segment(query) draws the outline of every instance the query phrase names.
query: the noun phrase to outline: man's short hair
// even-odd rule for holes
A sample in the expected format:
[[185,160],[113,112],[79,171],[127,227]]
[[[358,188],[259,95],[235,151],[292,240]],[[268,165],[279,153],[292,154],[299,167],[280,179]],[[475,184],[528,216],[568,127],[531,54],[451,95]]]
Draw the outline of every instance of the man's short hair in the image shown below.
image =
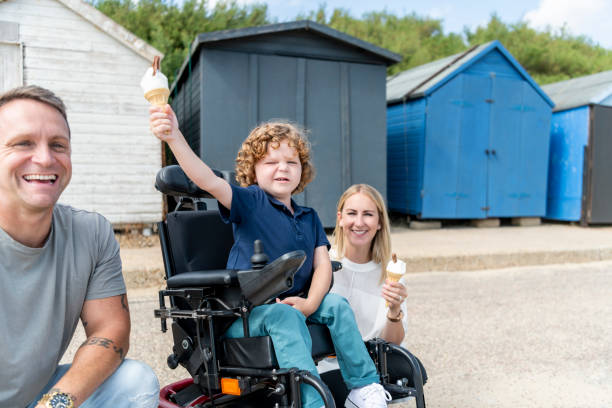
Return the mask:
[[0,108],[4,105],[12,101],[22,99],[27,99],[37,101],[45,104],[57,110],[65,120],[68,127],[69,134],[70,136],[70,129],[68,123],[65,104],[59,97],[49,90],[36,85],[30,85],[26,86],[22,86],[14,88],[0,95]]

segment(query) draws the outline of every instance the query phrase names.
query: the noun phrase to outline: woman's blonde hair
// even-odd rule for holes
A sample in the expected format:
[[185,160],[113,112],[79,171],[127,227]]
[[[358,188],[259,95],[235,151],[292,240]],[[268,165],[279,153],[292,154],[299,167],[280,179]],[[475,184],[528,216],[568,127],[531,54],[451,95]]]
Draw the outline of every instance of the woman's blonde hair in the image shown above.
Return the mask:
[[311,162],[310,153],[310,145],[305,135],[304,131],[300,129],[295,125],[285,122],[268,122],[260,125],[253,129],[242,145],[237,155],[236,162],[236,179],[239,184],[244,187],[252,185],[256,183],[255,171],[255,164],[267,154],[269,145],[276,150],[279,147],[281,142],[287,140],[289,146],[296,150],[302,167],[300,182],[292,194],[296,194],[302,192],[306,185],[314,179],[314,168]]
[[[383,197],[375,188],[367,184],[356,184],[349,187],[341,196],[338,202],[337,209],[337,213],[342,213],[345,204],[348,198],[358,193],[364,194],[374,202],[377,208],[381,228],[376,232],[370,250],[370,256],[373,261],[382,265],[381,271],[380,284],[384,281],[386,267],[391,257],[391,248],[390,225],[389,219]],[[339,259],[343,258],[345,255],[346,244],[344,232],[337,219],[332,239],[334,248],[335,248]]]

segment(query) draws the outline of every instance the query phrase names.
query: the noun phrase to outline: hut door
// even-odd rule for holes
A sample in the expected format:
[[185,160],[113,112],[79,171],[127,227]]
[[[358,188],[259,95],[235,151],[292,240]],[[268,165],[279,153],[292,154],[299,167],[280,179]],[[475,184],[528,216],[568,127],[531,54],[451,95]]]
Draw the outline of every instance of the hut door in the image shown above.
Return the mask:
[[492,76],[490,131],[488,153],[488,191],[489,217],[506,217],[539,216],[545,214],[545,190],[548,165],[546,158],[548,150],[550,123],[542,113],[542,100],[527,82],[519,79]]
[[3,43],[0,37],[0,93],[15,87],[22,85],[22,63],[21,48],[20,44],[12,43]]
[[527,198],[521,190],[521,183],[527,175],[523,174],[522,162],[527,158],[523,156],[526,149],[523,145],[522,130],[523,92],[523,81],[513,79],[491,76],[491,96],[488,102],[491,106],[490,115],[490,127],[489,142],[485,153],[488,159],[488,182],[487,191],[489,211],[488,217],[513,217],[519,214],[520,200]]
[[459,218],[482,218],[487,216],[487,193],[486,189],[488,173],[487,166],[487,159],[484,151],[489,139],[489,123],[486,119],[489,114],[489,105],[483,102],[487,99],[490,92],[489,78],[475,75],[463,75],[463,100],[461,104],[460,129],[457,151],[456,210],[455,216]]
[[612,184],[609,179],[612,172],[612,136],[612,107],[598,106],[591,106],[589,143],[586,149],[585,178],[583,198],[583,208],[584,214],[583,219],[588,223],[612,223]]

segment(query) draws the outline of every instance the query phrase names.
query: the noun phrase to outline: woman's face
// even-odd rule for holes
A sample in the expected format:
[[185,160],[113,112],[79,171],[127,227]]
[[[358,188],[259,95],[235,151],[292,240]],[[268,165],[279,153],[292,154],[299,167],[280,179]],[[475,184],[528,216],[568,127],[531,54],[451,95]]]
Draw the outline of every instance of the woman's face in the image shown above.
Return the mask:
[[339,225],[342,229],[347,247],[352,247],[352,249],[363,249],[369,251],[373,240],[377,232],[381,227],[378,210],[374,201],[364,194],[359,192],[352,195],[345,202],[342,211],[337,214]]

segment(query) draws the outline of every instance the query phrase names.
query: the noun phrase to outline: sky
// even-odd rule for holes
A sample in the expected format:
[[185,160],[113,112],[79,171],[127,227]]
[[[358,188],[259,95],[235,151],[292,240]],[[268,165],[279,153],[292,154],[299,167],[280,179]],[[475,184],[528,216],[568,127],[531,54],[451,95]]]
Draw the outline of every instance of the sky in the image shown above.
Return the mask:
[[[260,2],[266,3],[271,17],[277,18],[279,22],[292,21],[300,13],[305,14],[318,8],[319,4],[325,4],[328,12],[336,8],[346,9],[355,17],[360,17],[365,12],[386,10],[400,16],[414,12],[418,15],[441,19],[445,33],[453,32],[462,33],[465,26],[473,29],[488,22],[494,12],[507,24],[525,20],[533,28],[543,29],[549,26],[556,29],[566,25],[572,35],[584,35],[605,48],[612,50],[612,25],[610,21],[612,14],[612,0],[427,0],[423,1],[405,0],[328,0],[324,1],[302,0],[236,0],[243,5]],[[224,0],[207,0],[211,5]]]

